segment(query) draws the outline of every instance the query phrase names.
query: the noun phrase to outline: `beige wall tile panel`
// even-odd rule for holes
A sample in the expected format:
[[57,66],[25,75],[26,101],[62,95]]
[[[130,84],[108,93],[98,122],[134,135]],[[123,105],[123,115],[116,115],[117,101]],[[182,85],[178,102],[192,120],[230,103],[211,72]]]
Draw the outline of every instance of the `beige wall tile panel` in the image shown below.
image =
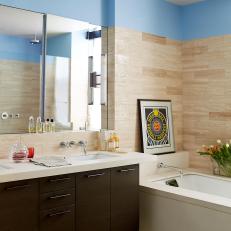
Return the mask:
[[32,115],[37,117],[39,113],[40,95],[40,64],[20,61],[2,60],[0,62],[0,83],[1,87],[0,96],[0,113],[5,112],[16,114],[20,114],[20,118],[16,119],[0,120],[0,133],[14,133],[23,132],[27,131],[28,125],[28,118]]
[[211,162],[207,159],[198,155],[196,152],[204,143],[209,145],[215,143],[218,138],[226,141],[230,139],[231,135],[231,106],[230,95],[231,87],[230,82],[231,74],[230,70],[231,58],[231,35],[214,37],[186,42],[183,43],[182,48],[183,81],[183,133],[184,149],[191,152],[190,161],[192,167],[208,169],[211,168]]
[[182,129],[183,120],[182,115],[182,73],[181,50],[181,42],[179,42],[165,38],[122,28],[115,28],[115,79],[114,83],[115,91],[115,102],[114,106],[115,116],[115,128],[119,133],[121,137],[121,148],[126,150],[141,151],[141,145],[140,127],[139,116],[139,110],[137,104],[137,99],[171,99],[173,102],[173,109],[174,123],[176,138],[176,144],[178,150],[182,149],[183,144]]
[[7,135],[0,135],[0,158],[7,158],[9,154],[10,148],[12,145],[21,141],[23,145],[35,147],[35,153],[38,155],[53,155],[62,154],[62,155],[80,152],[81,150],[79,146],[75,146],[72,148],[67,149],[63,148],[60,148],[59,143],[62,141],[72,141],[72,140],[77,142],[81,140],[87,141],[87,150],[98,150],[99,144],[99,132],[58,132],[56,133],[35,134]]

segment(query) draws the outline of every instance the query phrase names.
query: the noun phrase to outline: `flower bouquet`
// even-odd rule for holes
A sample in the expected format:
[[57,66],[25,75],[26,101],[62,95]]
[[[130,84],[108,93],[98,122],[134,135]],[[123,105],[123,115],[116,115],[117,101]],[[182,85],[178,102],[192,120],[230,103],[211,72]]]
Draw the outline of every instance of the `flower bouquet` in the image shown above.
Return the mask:
[[214,164],[214,162],[216,163],[216,167],[214,167],[214,173],[216,174],[223,175],[229,177],[231,177],[231,140],[230,143],[222,143],[222,141],[221,140],[217,140],[217,143],[218,144],[209,146],[203,145],[201,150],[198,153],[203,156],[210,156]]

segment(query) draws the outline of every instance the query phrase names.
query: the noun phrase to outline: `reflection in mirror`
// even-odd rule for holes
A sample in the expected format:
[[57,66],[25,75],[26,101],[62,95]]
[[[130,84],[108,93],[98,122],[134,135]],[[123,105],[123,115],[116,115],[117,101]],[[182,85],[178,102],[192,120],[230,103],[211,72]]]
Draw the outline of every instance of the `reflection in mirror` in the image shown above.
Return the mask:
[[17,133],[28,132],[28,119],[32,114],[35,118],[40,115],[40,63],[42,51],[42,43],[41,43],[43,27],[43,15],[36,13],[4,6],[0,6],[0,85],[0,133]]
[[47,53],[46,57],[45,106],[45,119],[54,119],[56,126],[56,131],[65,130],[98,130],[102,128],[107,128],[107,38],[107,29],[84,22],[74,20],[51,15],[47,15]]

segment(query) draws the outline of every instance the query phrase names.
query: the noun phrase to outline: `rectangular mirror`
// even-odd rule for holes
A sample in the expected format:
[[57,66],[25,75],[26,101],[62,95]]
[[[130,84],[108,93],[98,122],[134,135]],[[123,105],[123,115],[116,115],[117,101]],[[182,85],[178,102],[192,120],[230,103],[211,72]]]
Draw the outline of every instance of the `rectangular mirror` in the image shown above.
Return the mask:
[[45,93],[45,119],[51,119],[55,121],[56,125],[56,131],[69,130],[99,130],[102,128],[107,128],[107,104],[107,28],[104,28],[84,22],[75,20],[52,15],[47,15],[47,43]]
[[43,15],[41,14],[4,6],[0,6],[0,133],[23,133],[28,131],[28,119],[30,115],[40,115],[40,79],[41,67],[40,63],[42,52]]
[[[107,110],[107,28],[75,20],[52,15],[46,15],[29,11],[4,6],[0,6],[0,122],[0,134],[15,133],[28,133],[29,119],[32,115],[36,124],[36,117],[41,117],[42,121],[49,119],[55,122],[55,131],[71,130],[75,131],[82,130],[98,130],[102,128],[107,128],[108,121]],[[32,132],[36,132],[35,128]]]

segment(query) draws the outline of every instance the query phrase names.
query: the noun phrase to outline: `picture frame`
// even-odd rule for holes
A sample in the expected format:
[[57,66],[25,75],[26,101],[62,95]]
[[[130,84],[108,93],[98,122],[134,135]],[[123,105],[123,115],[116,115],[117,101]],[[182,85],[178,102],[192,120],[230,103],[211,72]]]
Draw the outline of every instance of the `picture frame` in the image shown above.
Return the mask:
[[164,100],[142,99],[138,99],[138,104],[140,111],[140,120],[142,139],[142,149],[144,153],[154,154],[158,154],[158,155],[162,154],[173,153],[175,152],[175,144],[173,126],[172,109],[172,105],[171,100]]

